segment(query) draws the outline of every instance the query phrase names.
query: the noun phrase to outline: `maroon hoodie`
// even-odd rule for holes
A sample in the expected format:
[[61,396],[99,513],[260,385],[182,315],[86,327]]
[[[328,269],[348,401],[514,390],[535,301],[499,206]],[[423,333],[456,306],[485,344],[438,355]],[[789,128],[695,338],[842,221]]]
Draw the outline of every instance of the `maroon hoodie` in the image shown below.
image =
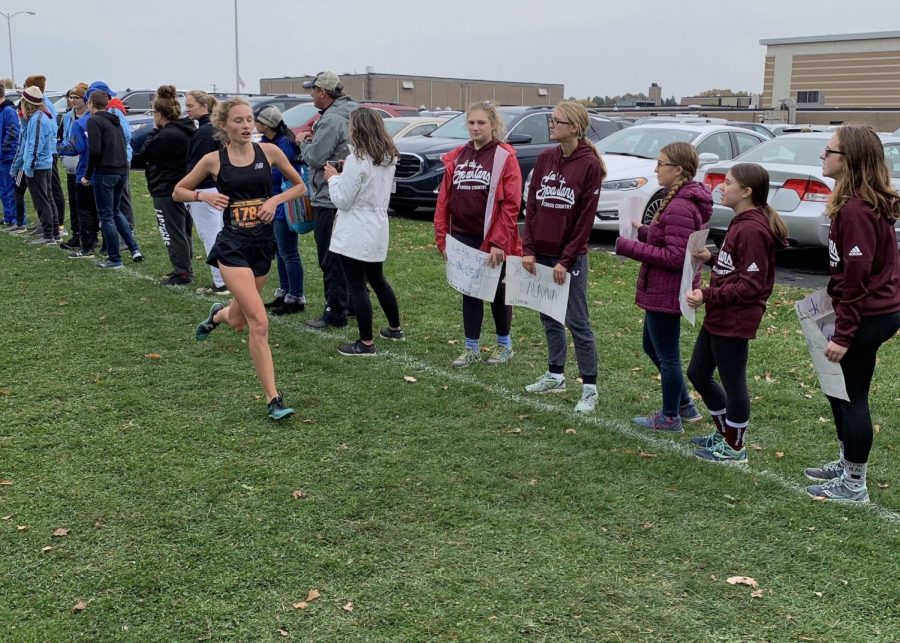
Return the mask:
[[534,167],[527,197],[525,222],[523,234],[523,252],[525,256],[541,255],[559,258],[559,263],[569,270],[579,255],[587,253],[587,243],[594,222],[603,176],[602,164],[591,144],[581,140],[575,150],[567,157],[563,156],[561,146],[548,149],[540,154]]
[[827,290],[832,299],[836,314],[835,331],[832,341],[844,347],[850,346],[862,318],[900,312],[900,256],[897,249],[894,223],[874,211],[872,207],[862,200],[854,197],[848,200],[833,219],[829,233],[829,256],[831,275]]
[[712,275],[709,287],[702,288],[706,311],[704,326],[710,334],[747,339],[754,339],[775,282],[775,251],[784,245],[771,231],[766,213],[763,208],[754,208],[736,215],[729,225],[722,247],[717,256],[709,261],[713,266]]
[[462,147],[454,162],[451,175],[452,189],[449,194],[449,208],[453,232],[480,237],[484,236],[484,222],[495,152],[499,141],[493,140],[477,150],[471,141]]

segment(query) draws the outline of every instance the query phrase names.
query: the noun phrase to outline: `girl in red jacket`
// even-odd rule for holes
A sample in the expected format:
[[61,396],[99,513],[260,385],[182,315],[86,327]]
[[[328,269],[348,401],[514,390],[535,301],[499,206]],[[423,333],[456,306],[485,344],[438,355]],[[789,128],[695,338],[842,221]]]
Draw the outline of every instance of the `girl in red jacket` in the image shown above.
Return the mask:
[[539,394],[564,391],[566,387],[564,374],[567,352],[566,327],[573,336],[576,357],[583,384],[582,395],[574,410],[578,413],[594,412],[598,401],[596,343],[590,324],[587,296],[588,269],[587,244],[594,220],[605,167],[592,143],[585,138],[590,122],[588,112],[580,103],[562,102],[555,107],[550,119],[550,138],[560,144],[541,153],[537,160],[529,187],[523,241],[523,268],[536,274],[536,263],[552,267],[554,282],[564,284],[567,274],[570,279],[565,325],[542,313],[540,317],[548,343],[548,369],[536,382],[525,387],[527,392]]
[[[507,254],[521,255],[521,246],[518,235],[517,220],[521,204],[522,186],[521,173],[513,147],[501,142],[506,130],[492,102],[485,101],[472,104],[466,114],[470,142],[444,155],[444,175],[437,202],[434,218],[436,245],[446,260],[446,237],[448,233],[459,242],[490,254],[488,264],[492,267],[503,264],[500,282],[491,308],[496,328],[497,346],[487,361],[489,365],[505,364],[513,355],[510,333],[513,307],[505,305],[505,258]],[[461,368],[480,361],[480,336],[483,317],[483,301],[463,294],[463,316],[465,336],[465,350],[451,365]],[[488,195],[496,185],[492,202]]]
[[[690,143],[677,142],[664,146],[659,152],[656,171],[659,184],[668,191],[651,223],[638,227],[638,240],[617,238],[616,253],[642,262],[637,285],[636,304],[645,311],[643,334],[643,349],[660,372],[662,387],[663,409],[648,416],[634,418],[634,422],[645,429],[676,433],[683,432],[683,421],[696,422],[702,418],[692,401],[684,384],[680,353],[680,317],[679,290],[688,237],[706,224],[712,213],[711,195],[703,185],[693,180],[699,164],[698,152]],[[699,285],[699,273],[694,285]]]
[[869,391],[879,347],[900,329],[900,258],[896,247],[895,223],[900,215],[900,196],[892,187],[881,141],[871,127],[845,124],[836,131],[821,154],[824,176],[835,179],[836,183],[826,209],[832,223],[829,232],[829,253],[831,276],[827,289],[835,311],[835,329],[824,354],[831,362],[840,362],[850,402],[829,397],[840,447],[840,459],[818,467],[805,469],[805,476],[820,483],[806,487],[809,495],[835,501],[867,503],[869,499],[866,483],[867,463],[873,440],[873,431],[868,402]]
[[[746,371],[750,339],[754,339],[774,285],[775,275],[775,251],[785,245],[788,231],[778,213],[768,205],[769,173],[757,164],[741,163],[732,167],[726,176],[720,202],[736,212],[729,226],[721,249],[715,258],[706,248],[693,255],[713,267],[709,287],[691,290],[686,298],[692,309],[706,305],[706,313],[688,369],[688,376],[709,410],[716,428],[710,435],[693,438],[693,442],[701,447],[694,453],[699,458],[716,462],[746,464],[747,458],[744,443],[750,416],[750,400],[746,378]],[[721,385],[712,376],[718,368]]]

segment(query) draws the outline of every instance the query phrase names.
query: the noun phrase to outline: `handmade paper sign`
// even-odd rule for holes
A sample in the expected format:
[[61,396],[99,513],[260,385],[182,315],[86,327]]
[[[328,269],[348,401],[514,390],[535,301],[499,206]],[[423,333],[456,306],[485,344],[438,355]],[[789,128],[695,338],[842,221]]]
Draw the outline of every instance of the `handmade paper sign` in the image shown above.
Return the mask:
[[511,256],[507,258],[506,279],[506,304],[526,307],[540,312],[564,324],[567,308],[571,276],[567,274],[564,284],[560,285],[555,283],[553,279],[553,269],[547,266],[536,264],[536,276],[525,270],[520,257]]
[[849,401],[842,369],[839,362],[830,362],[825,355],[825,349],[834,333],[835,315],[830,298],[824,288],[795,303],[795,308],[822,391],[829,396]]
[[642,201],[639,197],[632,196],[622,200],[618,206],[619,228],[619,236],[628,239],[637,239],[637,229],[631,223],[641,221],[643,208]]
[[705,246],[709,231],[708,229],[703,229],[692,233],[689,237],[684,262],[679,297],[680,309],[684,317],[693,325],[695,325],[696,319],[696,311],[687,304],[686,296],[688,291],[692,289],[692,285],[694,277],[701,266],[701,261],[693,257],[693,253],[703,249]]
[[449,284],[456,290],[467,295],[490,302],[494,300],[499,282],[502,266],[490,267],[487,262],[489,254],[462,244],[449,235],[446,238],[446,277]]

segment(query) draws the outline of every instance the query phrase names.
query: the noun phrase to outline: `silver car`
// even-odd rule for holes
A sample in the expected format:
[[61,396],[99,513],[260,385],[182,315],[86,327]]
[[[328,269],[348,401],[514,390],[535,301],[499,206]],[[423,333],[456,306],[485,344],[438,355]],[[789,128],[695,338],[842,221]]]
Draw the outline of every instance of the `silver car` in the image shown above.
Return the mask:
[[[830,220],[825,214],[825,207],[834,186],[834,180],[823,176],[820,156],[833,132],[812,132],[808,133],[783,135],[763,143],[730,162],[712,165],[706,171],[703,182],[712,192],[714,206],[709,226],[713,235],[722,237],[735,213],[721,204],[721,186],[730,167],[741,162],[759,163],[769,172],[770,184],[768,203],[778,211],[789,228],[790,237],[800,246],[827,247]],[[900,189],[900,137],[883,135],[882,140],[894,187]],[[897,237],[900,244],[900,223],[898,223]]]

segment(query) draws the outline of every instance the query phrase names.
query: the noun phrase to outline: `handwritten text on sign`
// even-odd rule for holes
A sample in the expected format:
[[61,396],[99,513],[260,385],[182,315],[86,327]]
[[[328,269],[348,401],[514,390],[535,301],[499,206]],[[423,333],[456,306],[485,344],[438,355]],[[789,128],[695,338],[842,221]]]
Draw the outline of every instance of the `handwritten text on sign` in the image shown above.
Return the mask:
[[544,265],[536,264],[537,275],[533,275],[524,269],[520,257],[509,256],[507,260],[506,287],[506,305],[523,306],[541,312],[563,324],[565,323],[571,277],[567,273],[564,285],[557,285],[552,278],[553,269]]
[[830,362],[825,355],[825,349],[834,331],[835,315],[830,297],[824,289],[819,289],[794,305],[822,391],[829,396],[849,401],[842,369],[839,362]]
[[448,235],[446,239],[446,277],[449,284],[456,290],[466,295],[491,302],[495,299],[497,289],[499,282],[502,265],[491,268],[487,263],[489,254],[465,245]]

